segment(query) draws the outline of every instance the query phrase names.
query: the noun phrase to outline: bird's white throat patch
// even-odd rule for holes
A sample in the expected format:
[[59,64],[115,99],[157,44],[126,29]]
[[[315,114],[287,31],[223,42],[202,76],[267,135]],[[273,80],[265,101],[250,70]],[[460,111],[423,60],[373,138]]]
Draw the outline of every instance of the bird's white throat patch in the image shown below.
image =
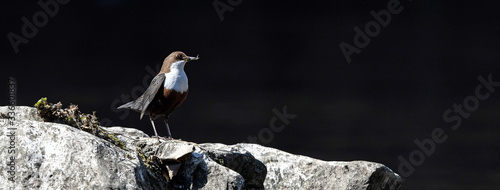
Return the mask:
[[166,79],[165,77],[164,87],[167,89],[172,89],[178,92],[182,93],[187,91],[188,89],[188,79],[186,74],[184,71],[184,66],[186,62],[187,61],[178,61],[173,63],[172,64],[169,73],[165,73]]

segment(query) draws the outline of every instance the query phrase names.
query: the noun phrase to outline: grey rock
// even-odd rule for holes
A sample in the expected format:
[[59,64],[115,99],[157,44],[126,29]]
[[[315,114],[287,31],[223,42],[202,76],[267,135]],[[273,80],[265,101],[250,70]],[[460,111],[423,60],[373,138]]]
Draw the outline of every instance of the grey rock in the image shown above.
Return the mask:
[[[36,109],[32,108],[34,107],[22,106],[16,106],[13,112],[16,114],[14,115],[17,120],[28,120],[39,121],[43,121],[41,117],[39,116],[38,115]],[[9,106],[0,106],[0,113],[6,115],[6,116],[10,114],[7,114],[13,110],[9,110]]]
[[[155,154],[165,165],[175,166],[169,176],[173,176],[171,183],[177,189],[242,189],[245,180],[240,174],[215,162],[207,156],[206,152],[202,150],[194,143],[177,140],[170,140],[157,145],[151,145],[157,147],[149,148],[147,144],[144,149],[151,150],[156,150]],[[166,168],[170,173],[170,169],[164,167],[164,171]]]
[[[10,126],[5,119],[0,119],[0,142],[8,142],[13,139],[14,143],[12,150],[16,152],[0,151],[1,162],[0,167],[0,184],[7,189],[131,189],[161,189],[161,182],[152,179],[135,151],[128,151],[121,149],[106,141],[75,128],[62,124],[43,122],[32,115],[34,108],[22,107],[16,107],[16,119],[14,125]],[[11,175],[3,171],[9,171],[6,158],[12,157],[16,158],[13,162],[15,174]],[[13,176],[14,182],[8,181]],[[6,128],[13,128],[16,130],[6,130]],[[13,136],[6,136],[15,132]],[[5,110],[3,106],[0,110]]]
[[264,182],[266,177],[267,171],[266,166],[259,160],[254,158],[251,153],[246,150],[242,148],[231,148],[233,147],[221,144],[212,144],[206,143],[199,146],[208,153],[207,154],[210,158],[218,163],[235,171],[242,175],[246,181],[245,186],[246,189],[260,189],[264,188]]
[[110,133],[112,133],[116,135],[120,135],[127,138],[130,138],[137,139],[150,137],[147,134],[142,131],[139,130],[134,128],[114,127],[102,127],[104,128]]
[[[323,161],[304,156],[290,154],[279,150],[254,144],[243,144],[229,145],[209,143],[200,144],[178,140],[158,140],[137,129],[120,127],[103,127],[107,132],[115,135],[126,147],[120,148],[107,141],[73,127],[57,123],[43,122],[32,107],[17,106],[15,110],[15,121],[13,126],[9,125],[8,118],[0,118],[0,142],[4,143],[3,147],[8,147],[13,137],[13,148],[2,149],[0,153],[1,163],[0,184],[7,189],[265,189],[398,189],[402,181],[400,177],[382,164],[363,161],[343,162]],[[151,163],[151,158],[155,158],[163,163],[172,163],[177,166],[176,171],[165,177],[165,171]],[[14,166],[14,182],[9,180],[11,176],[7,171]],[[5,106],[0,108],[0,112],[5,116],[9,110]],[[15,159],[12,163],[9,159],[12,155]],[[15,149],[15,153],[8,152]]]
[[199,145],[205,149],[224,150],[234,152],[248,152],[258,160],[265,164],[267,171],[267,175],[264,185],[265,189],[326,189],[357,190],[366,189],[373,190],[377,189],[392,190],[399,189],[402,182],[402,178],[387,167],[381,164],[372,162],[362,161],[343,162],[333,161],[328,162],[304,156],[291,154],[283,151],[254,144],[238,144],[230,146],[219,144],[204,144]]

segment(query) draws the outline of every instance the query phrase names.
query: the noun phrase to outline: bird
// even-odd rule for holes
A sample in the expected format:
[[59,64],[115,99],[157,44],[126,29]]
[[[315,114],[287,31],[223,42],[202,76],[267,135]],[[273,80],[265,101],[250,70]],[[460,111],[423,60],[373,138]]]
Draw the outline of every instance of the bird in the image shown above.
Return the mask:
[[174,51],[164,59],[160,72],[153,78],[149,86],[141,96],[135,100],[124,104],[118,107],[118,109],[128,109],[140,112],[140,119],[142,119],[144,115],[149,115],[150,120],[157,138],[159,138],[154,122],[155,117],[160,116],[164,116],[164,122],[167,128],[169,137],[170,140],[172,137],[168,123],[169,114],[176,110],[185,100],[188,94],[188,78],[184,70],[185,65],[187,62],[199,59],[199,54],[195,57],[188,56],[184,53],[180,51]]

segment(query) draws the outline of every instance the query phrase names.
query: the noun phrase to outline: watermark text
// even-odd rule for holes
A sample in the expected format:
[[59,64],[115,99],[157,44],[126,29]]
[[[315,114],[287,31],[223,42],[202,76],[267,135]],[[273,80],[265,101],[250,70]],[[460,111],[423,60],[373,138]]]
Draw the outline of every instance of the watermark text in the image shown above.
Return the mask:
[[374,19],[366,23],[363,30],[356,26],[353,29],[355,33],[352,44],[342,41],[339,46],[348,64],[352,62],[352,58],[353,54],[360,54],[363,48],[365,48],[370,44],[371,40],[379,35],[382,29],[382,27],[385,28],[390,24],[393,15],[397,15],[401,13],[404,8],[401,4],[400,0],[388,0],[387,5],[387,9],[384,9],[377,12],[373,10],[370,11],[370,13],[373,18]]
[[7,172],[9,181],[15,182],[16,170],[16,162],[15,158],[16,150],[16,135],[17,129],[15,126],[16,122],[15,118],[15,111],[17,102],[16,97],[17,86],[16,80],[11,76],[8,81],[8,110],[7,114],[8,118],[8,125],[6,135],[9,139],[7,150],[9,156],[6,158],[7,162]]
[[214,0],[212,4],[221,22],[224,20],[224,13],[228,11],[233,12],[236,6],[240,5],[243,1],[244,0],[227,0],[227,3],[223,2],[220,0]]
[[51,19],[58,14],[60,6],[69,3],[70,0],[39,0],[38,4],[41,9],[32,15],[31,20],[24,16],[20,19],[23,23],[19,34],[12,32],[7,33],[7,37],[16,55],[19,51],[19,46],[22,44],[27,44],[30,39],[34,38],[37,34],[40,28],[44,27],[48,24],[49,20],[49,15]]
[[[267,144],[273,141],[274,137],[274,133],[278,133],[284,130],[286,126],[290,125],[290,120],[295,118],[298,115],[294,114],[289,114],[287,110],[287,105],[283,106],[282,112],[275,108],[271,109],[274,114],[269,123],[269,127],[267,128],[262,128],[258,133],[257,137],[251,135],[247,137],[248,142],[253,143],[258,143]],[[278,119],[280,122],[277,124]]]
[[[493,81],[492,74],[489,74],[486,80],[482,75],[477,77],[480,83],[475,89],[473,95],[465,97],[462,104],[454,103],[450,109],[445,110],[442,117],[445,123],[454,123],[450,128],[453,130],[457,130],[462,124],[462,120],[470,117],[472,112],[476,111],[479,107],[481,101],[487,100],[494,91],[496,87],[500,87],[500,82]],[[429,138],[425,138],[421,140],[415,138],[414,142],[417,148],[410,152],[410,153],[406,158],[399,154],[398,158],[399,162],[398,169],[399,174],[404,177],[408,177],[415,172],[415,168],[422,165],[427,157],[431,156],[436,151],[436,145],[445,142],[448,137],[444,129],[440,127],[435,127],[432,131]]]

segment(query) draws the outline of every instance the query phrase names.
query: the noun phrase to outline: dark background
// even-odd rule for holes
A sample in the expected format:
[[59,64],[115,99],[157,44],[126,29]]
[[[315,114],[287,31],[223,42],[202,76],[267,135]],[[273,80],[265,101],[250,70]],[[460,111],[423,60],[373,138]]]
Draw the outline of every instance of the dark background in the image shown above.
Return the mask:
[[[274,116],[273,107],[281,111],[286,104],[288,113],[297,115],[282,131],[274,133],[269,143],[257,141],[263,145],[326,160],[365,160],[383,163],[398,173],[399,155],[408,158],[409,153],[418,148],[412,141],[430,138],[433,128],[442,128],[448,137],[406,180],[401,189],[496,189],[500,184],[500,169],[498,165],[500,88],[479,104],[479,108],[455,131],[450,128],[454,123],[443,122],[443,113],[455,103],[463,104],[464,98],[474,94],[480,75],[486,78],[491,73],[494,81],[500,81],[499,54],[500,47],[498,9],[500,2],[486,1],[458,1],[402,0],[403,12],[392,16],[392,20],[360,53],[352,56],[353,61],[348,65],[339,47],[340,42],[353,43],[354,27],[364,28],[366,23],[374,20],[369,11],[387,9],[387,0],[366,1],[352,0],[314,2],[298,1],[245,1],[224,13],[224,21],[220,20],[211,1],[193,1],[90,0],[86,1],[71,1],[66,5],[61,5],[58,13],[27,43],[19,46],[19,53],[15,53],[6,35],[11,32],[21,35],[22,17],[32,18],[33,14],[41,10],[35,1],[7,1],[1,7],[1,73],[0,89],[5,89],[4,98],[0,98],[0,105],[7,104],[7,80],[10,75],[17,79],[17,105],[33,105],[40,97],[48,97],[50,102],[61,101],[64,105],[75,104],[84,112],[96,111],[107,125],[139,128],[151,135],[153,132],[148,119],[139,120],[139,113],[117,111],[115,107],[137,95],[131,95],[133,87],[141,87],[143,79],[149,74],[145,67],[156,68],[171,51],[180,50],[191,56],[200,54],[201,60],[186,64],[190,89],[188,99],[170,118],[170,124],[174,137],[193,142],[216,142],[231,144],[246,141],[248,136],[256,136],[267,127]],[[160,119],[155,122],[160,134],[165,136],[167,132]]]

